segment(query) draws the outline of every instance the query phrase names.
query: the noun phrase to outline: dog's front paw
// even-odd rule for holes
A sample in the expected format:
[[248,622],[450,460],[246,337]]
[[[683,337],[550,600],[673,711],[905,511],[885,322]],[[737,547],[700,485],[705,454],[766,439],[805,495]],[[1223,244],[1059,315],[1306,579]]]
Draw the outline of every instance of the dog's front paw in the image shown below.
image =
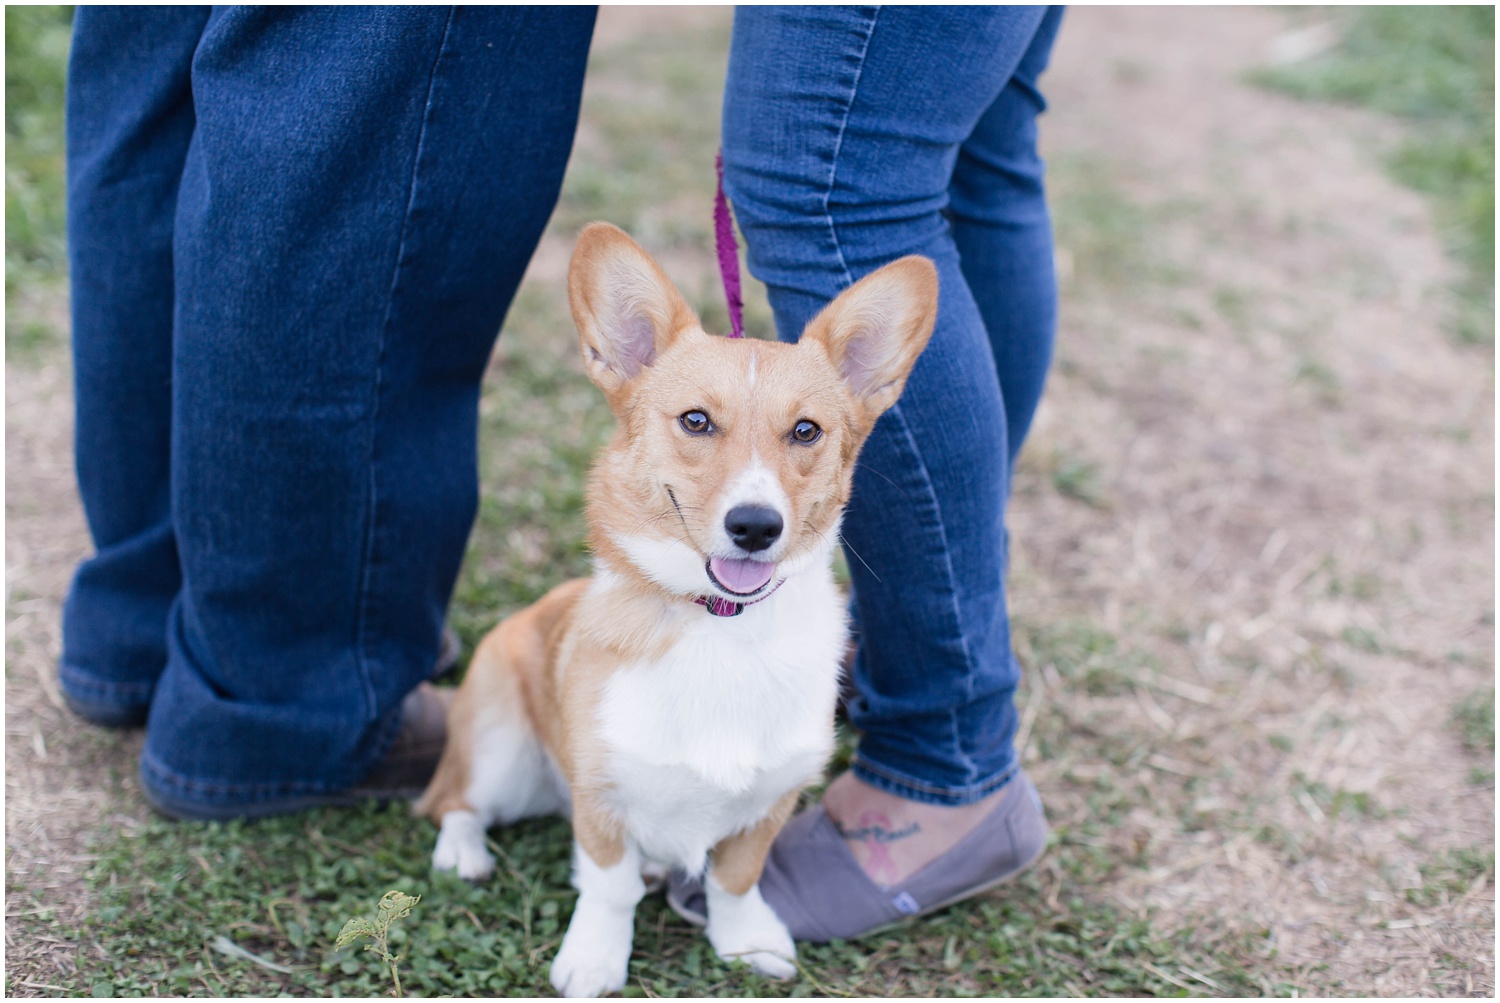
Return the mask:
[[623,952],[615,945],[589,942],[589,938],[573,936],[571,929],[550,969],[550,980],[553,986],[562,996],[572,998],[591,998],[622,990],[627,979],[630,942],[626,940]]
[[488,878],[493,872],[496,861],[485,845],[485,829],[477,816],[471,812],[458,810],[448,812],[444,815],[433,857],[433,866],[435,870],[456,872],[458,876],[466,880],[476,881]]
[[764,950],[751,950],[747,952],[733,953],[719,952],[720,958],[727,961],[740,960],[746,962],[752,970],[762,975],[779,980],[788,980],[796,977],[797,969],[795,962],[787,959],[795,956],[794,948],[788,946],[786,954]]
[[795,947],[787,928],[759,896],[758,890],[752,889],[751,893],[727,909],[727,903],[711,903],[708,921],[707,936],[721,959],[728,961],[743,960],[757,973],[779,979],[788,979],[796,976]]

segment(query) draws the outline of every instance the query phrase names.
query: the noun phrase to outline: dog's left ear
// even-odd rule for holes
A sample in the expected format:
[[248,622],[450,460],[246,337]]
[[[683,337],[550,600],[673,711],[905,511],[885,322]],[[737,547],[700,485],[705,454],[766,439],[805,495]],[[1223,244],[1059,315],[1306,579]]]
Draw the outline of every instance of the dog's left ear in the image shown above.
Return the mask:
[[880,268],[844,291],[809,324],[802,338],[821,342],[853,395],[865,405],[870,425],[898,399],[914,363],[927,344],[936,319],[938,299],[937,269],[929,259],[910,255]]
[[572,257],[569,275],[569,299],[587,375],[611,400],[628,381],[650,366],[675,338],[677,332],[699,320],[652,258],[620,229],[605,223],[592,223],[581,232]]

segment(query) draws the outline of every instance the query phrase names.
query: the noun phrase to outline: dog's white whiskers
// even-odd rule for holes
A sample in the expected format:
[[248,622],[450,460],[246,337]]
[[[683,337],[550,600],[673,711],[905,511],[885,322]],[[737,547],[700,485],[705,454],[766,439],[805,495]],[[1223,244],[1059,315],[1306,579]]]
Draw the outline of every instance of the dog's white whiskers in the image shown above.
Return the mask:
[[882,581],[869,565],[858,553],[852,546],[844,535],[840,532],[839,539],[845,548],[856,557],[859,561],[875,579],[878,583]]
[[632,532],[641,532],[649,527],[653,527],[660,523],[664,520],[671,519],[676,513],[672,511],[665,511],[644,519],[632,528]]
[[867,463],[860,463],[861,469],[865,470],[879,477],[894,487],[898,487],[895,481],[885,475]]

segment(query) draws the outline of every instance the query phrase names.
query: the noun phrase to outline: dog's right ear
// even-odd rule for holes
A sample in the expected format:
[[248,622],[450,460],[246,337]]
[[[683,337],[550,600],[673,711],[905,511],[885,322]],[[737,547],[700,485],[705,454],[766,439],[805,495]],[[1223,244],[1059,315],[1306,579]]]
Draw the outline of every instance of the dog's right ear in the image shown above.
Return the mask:
[[580,348],[587,376],[612,400],[625,384],[654,362],[684,327],[697,324],[699,319],[651,257],[621,230],[607,223],[592,223],[581,232],[572,257],[569,275],[569,302],[580,340]]

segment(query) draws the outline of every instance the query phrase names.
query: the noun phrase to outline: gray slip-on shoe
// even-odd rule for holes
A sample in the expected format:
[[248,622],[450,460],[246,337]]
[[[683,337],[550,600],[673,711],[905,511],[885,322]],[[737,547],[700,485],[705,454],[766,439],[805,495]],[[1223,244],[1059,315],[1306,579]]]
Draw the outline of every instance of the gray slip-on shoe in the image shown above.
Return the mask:
[[[1045,849],[1048,829],[1038,792],[1024,773],[1017,773],[1011,792],[964,839],[895,888],[881,888],[866,875],[820,804],[794,817],[778,836],[767,859],[759,885],[762,896],[784,922],[795,940],[823,943],[833,939],[854,939],[938,910],[985,891],[1024,872]],[[699,881],[676,872],[669,883],[667,901],[680,916],[697,925],[706,923],[706,899]]]

